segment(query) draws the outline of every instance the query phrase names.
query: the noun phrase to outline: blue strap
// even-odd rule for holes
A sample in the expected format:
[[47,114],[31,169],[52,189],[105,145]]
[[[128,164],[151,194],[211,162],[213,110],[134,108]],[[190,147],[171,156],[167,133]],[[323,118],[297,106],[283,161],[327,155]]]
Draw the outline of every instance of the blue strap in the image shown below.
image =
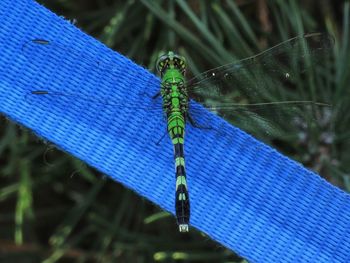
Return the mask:
[[[0,5],[0,102],[1,112],[13,120],[31,129],[39,136],[53,142],[59,147],[82,160],[170,212],[174,214],[174,193],[175,181],[172,146],[167,137],[158,147],[154,144],[165,133],[165,123],[160,109],[146,111],[145,107],[153,107],[149,95],[156,93],[159,88],[159,79],[149,72],[80,31],[72,25],[31,0],[1,0]],[[206,233],[215,240],[253,262],[350,262],[350,197],[312,172],[203,109],[198,108],[195,114],[198,121],[216,128],[212,130],[196,129],[188,125],[185,147],[189,188],[191,199],[191,225]],[[28,94],[33,89],[50,89],[63,92],[80,93],[82,97],[45,98]],[[51,40],[56,46],[38,48],[29,41],[36,38]],[[101,99],[101,103],[83,99],[84,94],[93,94]],[[105,97],[115,103],[104,104]],[[143,106],[138,109],[131,107],[138,103]]]

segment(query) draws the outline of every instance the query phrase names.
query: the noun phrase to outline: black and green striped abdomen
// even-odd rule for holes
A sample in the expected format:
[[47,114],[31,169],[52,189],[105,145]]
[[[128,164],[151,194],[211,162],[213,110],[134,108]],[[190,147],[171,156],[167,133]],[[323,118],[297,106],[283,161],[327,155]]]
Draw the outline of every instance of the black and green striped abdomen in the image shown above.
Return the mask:
[[178,225],[181,232],[187,232],[190,214],[190,207],[189,196],[187,187],[185,166],[184,145],[185,114],[178,111],[168,113],[168,132],[173,144],[174,150],[175,168],[176,182],[175,203],[175,207],[177,218]]

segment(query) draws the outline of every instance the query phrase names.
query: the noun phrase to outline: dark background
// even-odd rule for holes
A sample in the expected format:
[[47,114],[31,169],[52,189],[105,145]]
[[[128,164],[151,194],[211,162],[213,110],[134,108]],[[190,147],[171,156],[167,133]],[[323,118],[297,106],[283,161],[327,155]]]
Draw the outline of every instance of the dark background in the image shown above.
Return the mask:
[[[33,135],[28,131],[2,117],[0,135],[0,177],[0,262],[61,262],[245,262],[230,251],[212,241],[204,234],[194,230],[184,235],[178,233],[174,218],[122,186],[102,175]],[[163,1],[61,0],[40,0],[42,4],[57,14],[69,19],[86,32],[97,38],[110,47],[153,71],[157,57],[168,50],[174,50],[185,56],[189,62],[190,71],[196,73],[227,63],[223,54],[228,51],[238,59],[250,56],[291,37],[307,32],[328,32],[334,36],[336,42],[332,56],[332,66],[327,68],[327,86],[333,106],[332,115],[327,121],[325,132],[328,136],[315,144],[311,133],[306,138],[282,143],[272,139],[270,143],[292,158],[297,160],[319,173],[333,184],[347,191],[350,189],[349,112],[350,53],[349,2],[328,0],[312,1],[243,0],[233,1]],[[318,90],[326,90],[326,86],[319,85]]]

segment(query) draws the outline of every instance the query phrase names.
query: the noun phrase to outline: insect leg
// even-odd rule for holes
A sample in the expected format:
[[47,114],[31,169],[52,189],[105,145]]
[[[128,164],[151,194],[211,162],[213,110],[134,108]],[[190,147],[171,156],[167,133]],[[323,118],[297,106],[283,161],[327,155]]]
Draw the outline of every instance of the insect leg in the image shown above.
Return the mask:
[[161,141],[163,140],[166,135],[167,135],[168,131],[166,130],[165,132],[161,137],[156,143],[157,146],[159,146]]
[[200,125],[197,123],[196,122],[191,116],[190,113],[187,113],[186,116],[187,119],[191,125],[195,128],[210,130],[212,129],[212,127],[208,127]]
[[162,94],[159,92],[153,96],[152,95],[152,99],[156,99],[157,98]]

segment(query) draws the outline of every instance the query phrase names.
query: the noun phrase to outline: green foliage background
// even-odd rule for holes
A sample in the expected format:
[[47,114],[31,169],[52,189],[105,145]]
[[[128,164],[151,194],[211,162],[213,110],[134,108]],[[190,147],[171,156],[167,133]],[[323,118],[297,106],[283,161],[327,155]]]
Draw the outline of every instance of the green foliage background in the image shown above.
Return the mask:
[[[0,169],[0,245],[3,249],[0,255],[1,262],[200,262],[244,262],[237,255],[210,240],[205,235],[194,230],[187,235],[180,235],[172,217],[138,196],[83,164],[32,135],[29,131],[21,128],[3,118],[0,141],[1,164]],[[318,90],[327,90],[333,104],[333,116],[328,120],[333,132],[321,140],[310,137],[293,153],[293,157],[324,176],[327,180],[349,192],[350,187],[349,172],[350,160],[349,147],[350,125],[349,104],[350,62],[349,2],[326,0],[316,1],[270,0],[205,1],[195,0],[188,1],[180,0],[161,1],[133,0],[124,1],[102,0],[40,0],[45,6],[68,19],[76,19],[78,27],[91,34],[115,50],[152,70],[157,56],[167,50],[176,50],[187,57],[191,72],[196,73],[254,54],[282,41],[305,32],[327,31],[334,35],[336,40],[331,66],[325,67],[328,72],[323,82],[317,82]],[[281,150],[285,152],[296,141],[291,141],[289,145],[283,145]]]

